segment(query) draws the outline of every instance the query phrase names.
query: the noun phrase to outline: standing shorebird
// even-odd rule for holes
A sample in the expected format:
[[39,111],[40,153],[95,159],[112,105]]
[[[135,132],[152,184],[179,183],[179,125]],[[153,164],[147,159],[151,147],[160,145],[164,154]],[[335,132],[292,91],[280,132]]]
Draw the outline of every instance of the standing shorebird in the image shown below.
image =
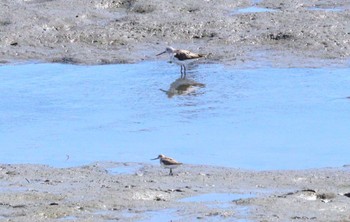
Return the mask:
[[173,174],[172,169],[176,168],[180,165],[182,165],[182,163],[178,162],[175,160],[169,157],[164,156],[164,155],[161,154],[156,158],[150,160],[154,160],[158,159],[160,160],[160,164],[165,168],[171,169],[170,170],[169,175],[173,176]]
[[157,56],[167,53],[170,55],[170,60],[175,63],[181,66],[181,71],[180,69],[181,75],[182,78],[186,77],[186,73],[187,65],[192,62],[200,58],[205,56],[206,55],[194,53],[187,50],[175,49],[172,47],[167,47],[166,50],[156,55]]

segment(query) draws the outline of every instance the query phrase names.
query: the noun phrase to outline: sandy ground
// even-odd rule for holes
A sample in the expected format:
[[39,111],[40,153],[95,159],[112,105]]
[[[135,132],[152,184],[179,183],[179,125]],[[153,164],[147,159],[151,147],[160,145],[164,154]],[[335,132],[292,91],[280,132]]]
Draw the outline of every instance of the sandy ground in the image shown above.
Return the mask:
[[[168,45],[187,49],[211,55],[203,62],[218,62],[237,66],[253,61],[255,67],[264,64],[281,67],[307,67],[349,64],[350,46],[350,4],[348,0],[251,0],[193,0],[175,1],[153,0],[2,0],[0,4],[0,59],[1,63],[19,61],[41,61],[86,64],[127,63],[159,59],[154,56]],[[267,8],[273,11],[254,13],[238,13],[240,9],[252,6]]]
[[[0,207],[0,220],[5,221],[121,221],[140,221],[144,220],[163,221],[192,221],[196,220],[209,221],[325,221],[350,221],[350,167],[294,171],[252,171],[208,166],[190,165],[184,165],[173,171],[175,176],[169,176],[168,171],[157,166],[139,163],[123,163],[103,162],[80,167],[59,169],[41,165],[0,165],[1,190]],[[183,198],[214,193],[214,199],[187,200]],[[220,195],[237,194],[238,198],[231,197],[221,200]]]
[[[260,1],[238,0],[189,0],[179,1],[145,0],[1,0],[0,5],[0,63],[31,61],[90,64],[127,63],[159,59],[155,55],[169,45],[209,54],[205,61],[240,66],[253,63],[255,67],[266,65],[278,67],[299,67],[348,66],[350,53],[350,4],[348,0],[270,0]],[[38,165],[0,165],[0,221],[141,221],[156,217],[155,221],[191,221],[195,220],[212,221],[299,221],[350,221],[350,172],[349,167],[294,171],[251,171],[208,166],[186,165],[176,170],[173,178],[157,165],[150,165],[143,163],[98,163],[85,166],[61,169]],[[212,193],[217,196],[217,201],[182,201],[188,197]],[[254,6],[273,10],[266,12],[239,14],[238,9]],[[133,169],[128,173],[113,173],[107,169],[126,168]],[[233,198],[228,194],[247,195],[247,198]],[[229,196],[230,200],[220,200],[220,193]]]

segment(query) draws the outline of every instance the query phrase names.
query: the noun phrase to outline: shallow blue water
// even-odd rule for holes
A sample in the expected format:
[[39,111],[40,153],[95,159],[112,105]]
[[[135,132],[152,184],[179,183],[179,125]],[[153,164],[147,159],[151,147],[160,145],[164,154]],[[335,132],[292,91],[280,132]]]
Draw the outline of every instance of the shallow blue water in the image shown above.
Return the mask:
[[148,162],[161,153],[173,157],[181,162],[193,164],[204,164],[255,169],[294,169],[349,165],[350,146],[349,89],[350,81],[349,68],[311,69],[300,68],[278,69],[269,68],[251,69],[236,69],[219,65],[200,65],[191,69],[188,77],[206,85],[190,95],[175,96],[169,99],[159,88],[168,89],[170,84],[179,77],[179,67],[163,62],[149,62],[137,64],[93,66],[82,66],[55,64],[0,65],[0,148],[1,152],[0,163],[39,163],[62,167],[86,164],[96,161]]
[[179,201],[184,202],[231,202],[235,200],[251,198],[256,196],[256,195],[248,193],[242,193],[244,194],[236,193],[206,193],[208,194],[203,194],[201,195],[184,198]]
[[335,7],[331,8],[330,6],[330,8],[314,7],[309,7],[308,10],[315,11],[320,11],[335,12],[340,12],[345,10],[347,8],[343,7]]
[[250,6],[252,7],[248,7],[239,9],[233,11],[232,14],[236,14],[251,13],[269,12],[276,12],[276,10],[267,8],[260,7],[254,6]]

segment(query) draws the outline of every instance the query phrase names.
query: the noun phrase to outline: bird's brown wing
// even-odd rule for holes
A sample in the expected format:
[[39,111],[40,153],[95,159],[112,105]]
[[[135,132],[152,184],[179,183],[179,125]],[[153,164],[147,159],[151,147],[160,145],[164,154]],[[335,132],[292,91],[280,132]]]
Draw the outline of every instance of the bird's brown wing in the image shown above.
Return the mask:
[[162,158],[162,162],[166,165],[180,165],[183,163],[180,163],[173,159],[168,157],[164,158]]
[[191,51],[183,50],[178,50],[174,56],[175,57],[181,61],[181,60],[194,59],[203,57],[205,55],[189,52]]

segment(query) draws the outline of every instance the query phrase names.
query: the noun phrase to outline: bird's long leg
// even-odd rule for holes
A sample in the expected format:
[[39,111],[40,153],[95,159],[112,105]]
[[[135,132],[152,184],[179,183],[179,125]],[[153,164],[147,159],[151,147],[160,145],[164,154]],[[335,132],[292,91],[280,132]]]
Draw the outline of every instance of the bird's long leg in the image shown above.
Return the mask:
[[183,64],[184,68],[184,79],[186,76],[186,66],[184,65]]
[[169,175],[173,176],[173,173],[171,168],[170,167],[170,171]]
[[183,76],[183,65],[179,65],[181,66],[181,72],[180,70],[181,76],[180,78],[184,77]]

